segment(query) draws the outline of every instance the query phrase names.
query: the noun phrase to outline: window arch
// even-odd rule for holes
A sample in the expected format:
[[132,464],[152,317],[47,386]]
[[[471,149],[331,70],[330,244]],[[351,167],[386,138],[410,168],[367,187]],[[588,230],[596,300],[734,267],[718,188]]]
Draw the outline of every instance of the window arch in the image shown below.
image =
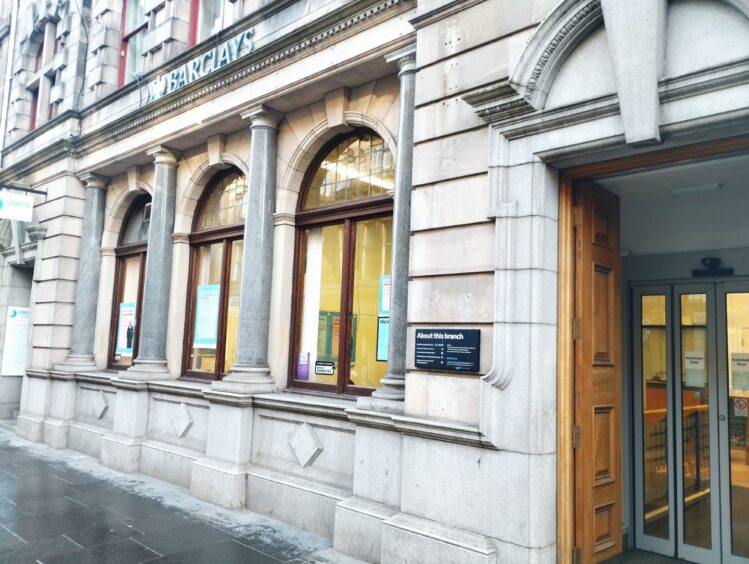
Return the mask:
[[226,373],[230,371],[236,357],[238,320],[239,316],[239,293],[241,284],[244,222],[247,193],[246,180],[242,173],[234,167],[215,175],[208,184],[198,205],[190,239],[191,247],[190,288],[188,294],[184,372],[187,377],[206,379],[220,379]]
[[110,368],[123,369],[131,366],[138,353],[140,323],[145,263],[147,251],[148,231],[150,223],[151,197],[145,194],[136,199],[127,212],[115,253],[117,258],[115,281],[115,297],[113,306],[109,364]]
[[368,395],[386,373],[391,263],[394,174],[393,159],[383,140],[372,131],[363,129],[334,139],[323,148],[307,172],[298,203],[292,346],[289,380],[291,386],[358,395]]

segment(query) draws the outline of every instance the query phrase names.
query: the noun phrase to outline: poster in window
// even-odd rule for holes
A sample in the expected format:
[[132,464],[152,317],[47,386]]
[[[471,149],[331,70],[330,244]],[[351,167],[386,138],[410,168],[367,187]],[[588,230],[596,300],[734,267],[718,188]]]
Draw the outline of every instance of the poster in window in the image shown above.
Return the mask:
[[215,349],[217,346],[218,324],[220,296],[220,284],[198,285],[196,296],[195,325],[193,343],[193,348]]
[[731,386],[733,390],[738,390],[745,391],[749,390],[749,354],[745,353],[732,353],[731,356]]
[[376,360],[379,362],[388,361],[389,339],[389,317],[379,317],[378,320],[377,337]]
[[30,317],[30,308],[26,307],[21,307],[9,306],[7,311],[4,343],[2,357],[2,364],[0,368],[0,374],[7,376],[24,376],[27,362],[27,354],[28,332]]
[[116,349],[116,353],[123,357],[133,357],[133,351],[134,341],[136,326],[136,302],[123,302],[119,304],[119,312],[117,336]]
[[383,275],[380,277],[379,298],[379,316],[390,316],[391,300],[392,276],[391,275]]
[[705,357],[705,353],[702,351],[685,351],[684,354],[685,381],[685,385],[689,387],[704,387],[706,382]]

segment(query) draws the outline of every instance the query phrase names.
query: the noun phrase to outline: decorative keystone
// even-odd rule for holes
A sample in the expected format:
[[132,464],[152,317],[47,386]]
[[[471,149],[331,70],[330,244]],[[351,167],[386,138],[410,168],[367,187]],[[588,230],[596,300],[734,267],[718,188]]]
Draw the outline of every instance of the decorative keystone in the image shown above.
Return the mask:
[[188,432],[193,425],[193,421],[188,408],[185,403],[181,403],[177,409],[176,413],[172,419],[172,424],[175,432],[178,438],[183,438]]
[[300,465],[303,468],[311,465],[323,450],[323,446],[313,428],[308,423],[302,423],[299,427],[290,440],[290,446]]
[[106,399],[106,396],[102,390],[99,390],[99,393],[94,401],[93,406],[94,414],[98,420],[102,419],[109,407],[109,405]]

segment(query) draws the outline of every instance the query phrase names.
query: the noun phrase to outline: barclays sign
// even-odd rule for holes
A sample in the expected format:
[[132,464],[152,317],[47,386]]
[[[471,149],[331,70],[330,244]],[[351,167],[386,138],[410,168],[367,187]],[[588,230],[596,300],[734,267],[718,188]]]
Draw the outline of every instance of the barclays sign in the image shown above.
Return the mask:
[[148,84],[148,102],[154,101],[179,90],[188,85],[251,53],[254,48],[253,38],[255,29],[251,28],[244,31],[213,48],[195,57],[179,67],[161,75]]

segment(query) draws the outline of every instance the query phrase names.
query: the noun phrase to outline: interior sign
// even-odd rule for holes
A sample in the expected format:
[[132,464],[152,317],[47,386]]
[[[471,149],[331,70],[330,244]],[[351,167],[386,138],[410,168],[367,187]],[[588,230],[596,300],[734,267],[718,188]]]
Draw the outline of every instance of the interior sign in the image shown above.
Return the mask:
[[193,82],[253,52],[254,46],[252,39],[254,35],[254,28],[250,28],[190,60],[183,65],[161,75],[148,85],[148,103],[172,93]]
[[480,330],[474,329],[417,329],[415,343],[415,368],[463,372],[478,372],[480,357]]
[[31,222],[33,218],[33,207],[34,205],[32,196],[23,194],[18,194],[7,191],[0,191],[0,218],[15,220],[26,222]]

